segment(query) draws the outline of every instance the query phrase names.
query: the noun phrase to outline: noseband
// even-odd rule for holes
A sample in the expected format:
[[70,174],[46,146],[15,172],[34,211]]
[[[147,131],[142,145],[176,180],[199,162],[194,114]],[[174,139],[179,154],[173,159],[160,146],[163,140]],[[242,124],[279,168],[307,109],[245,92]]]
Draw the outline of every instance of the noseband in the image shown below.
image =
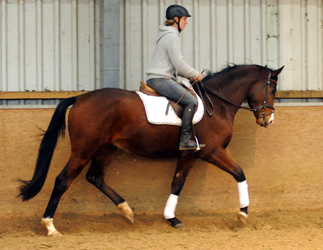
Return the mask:
[[[222,97],[212,90],[200,82],[201,83],[197,85],[200,96],[202,96],[200,88],[200,85],[206,94],[207,94],[207,92],[215,96],[221,100],[230,104],[240,109],[243,109],[248,110],[253,112],[257,112],[262,116],[256,117],[257,119],[262,118],[263,120],[263,125],[265,122],[265,117],[273,114],[275,110],[275,108],[267,103],[269,92],[269,86],[272,81],[277,83],[274,79],[270,79],[271,75],[271,71],[269,70],[268,69],[269,75],[268,73],[268,78],[264,84],[253,94],[248,98],[251,98],[257,94],[266,86],[266,93],[265,98],[262,105],[259,106],[255,108],[252,108],[240,106],[233,103]],[[214,112],[214,108],[212,103],[209,97],[207,96],[208,100],[211,105],[213,111],[209,111],[206,107],[207,114],[208,113],[211,117]],[[267,108],[268,108],[272,109],[272,113],[266,114]],[[204,98],[202,98],[205,108],[206,106],[204,100]]]

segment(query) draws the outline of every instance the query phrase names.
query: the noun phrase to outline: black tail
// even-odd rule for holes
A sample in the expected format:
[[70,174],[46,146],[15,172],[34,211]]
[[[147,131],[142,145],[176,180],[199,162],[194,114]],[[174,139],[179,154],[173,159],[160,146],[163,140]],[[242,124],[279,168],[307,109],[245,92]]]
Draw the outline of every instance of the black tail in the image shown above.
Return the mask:
[[65,117],[67,109],[70,105],[74,105],[78,97],[72,97],[63,100],[59,103],[55,111],[47,130],[44,135],[39,148],[38,157],[35,169],[34,175],[30,181],[26,181],[20,180],[24,184],[19,187],[20,193],[17,197],[22,197],[23,201],[29,200],[38,194],[42,188],[46,178],[49,168],[50,164],[57,142],[57,140],[60,135],[64,138],[66,125],[65,122]]

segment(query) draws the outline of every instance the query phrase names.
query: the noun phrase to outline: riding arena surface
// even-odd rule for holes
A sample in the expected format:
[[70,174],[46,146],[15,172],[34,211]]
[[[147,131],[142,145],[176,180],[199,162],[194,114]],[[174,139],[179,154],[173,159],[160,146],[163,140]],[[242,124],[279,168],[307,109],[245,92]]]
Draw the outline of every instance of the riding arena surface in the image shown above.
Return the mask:
[[46,237],[46,229],[40,222],[50,196],[56,177],[68,160],[70,148],[68,134],[65,139],[59,140],[45,184],[41,192],[29,202],[23,202],[17,198],[19,183],[17,179],[30,179],[34,170],[34,166],[41,137],[41,129],[46,129],[54,110],[0,110],[0,124],[2,128],[0,132],[0,219],[0,249],[179,249],[322,249],[323,239],[323,159],[321,138],[323,134],[322,118],[323,107],[276,107],[275,124],[265,129],[257,125],[252,114],[246,111],[238,111],[235,121],[233,138],[228,148],[229,153],[244,170],[249,187],[250,202],[248,223],[244,226],[237,220],[238,202],[238,193],[236,181],[230,175],[211,165],[198,160],[189,175],[179,199],[175,215],[185,224],[185,229],[173,229],[163,217],[163,210],[170,191],[170,186],[176,165],[176,159],[166,160],[147,159],[121,150],[117,152],[111,165],[107,170],[106,181],[125,198],[134,212],[135,224],[128,222],[112,202],[85,180],[86,168],[62,198],[54,218],[55,227],[62,233],[62,237]]

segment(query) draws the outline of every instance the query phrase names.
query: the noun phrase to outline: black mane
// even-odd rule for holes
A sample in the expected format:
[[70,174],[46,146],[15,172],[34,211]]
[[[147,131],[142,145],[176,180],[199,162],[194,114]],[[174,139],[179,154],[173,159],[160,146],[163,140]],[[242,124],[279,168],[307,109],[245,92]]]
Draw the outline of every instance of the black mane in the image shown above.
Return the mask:
[[224,78],[225,77],[229,77],[233,71],[243,66],[255,66],[264,69],[269,70],[272,72],[273,70],[266,65],[266,66],[262,66],[254,64],[248,65],[250,64],[243,64],[239,65],[235,64],[227,64],[227,67],[223,69],[222,70],[217,72],[211,72],[210,70],[205,78],[203,78],[203,81],[207,81],[214,78],[215,77],[220,76]]

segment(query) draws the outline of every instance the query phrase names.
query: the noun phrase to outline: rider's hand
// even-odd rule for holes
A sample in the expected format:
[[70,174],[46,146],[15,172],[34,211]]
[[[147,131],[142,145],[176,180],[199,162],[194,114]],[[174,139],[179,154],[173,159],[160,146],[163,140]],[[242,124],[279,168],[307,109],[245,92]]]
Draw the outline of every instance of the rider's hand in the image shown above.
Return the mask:
[[203,81],[202,80],[203,74],[202,76],[201,72],[198,78],[193,78],[192,76],[189,80],[191,84],[196,81],[197,82]]
[[203,74],[202,76],[201,72],[199,76],[196,80],[198,82],[202,81]]

